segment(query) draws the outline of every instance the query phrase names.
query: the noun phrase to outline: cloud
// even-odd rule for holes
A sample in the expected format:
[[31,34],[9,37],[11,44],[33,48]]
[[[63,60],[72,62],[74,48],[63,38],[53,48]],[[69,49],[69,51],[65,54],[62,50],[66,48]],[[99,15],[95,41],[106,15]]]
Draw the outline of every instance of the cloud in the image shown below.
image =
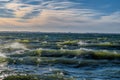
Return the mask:
[[24,16],[26,14],[32,11],[32,7],[31,6],[20,3],[8,3],[5,7],[8,9],[13,10],[13,14],[14,13],[16,18],[20,18]]
[[7,1],[11,1],[9,0],[0,0],[0,1],[4,1],[2,2]]
[[[118,30],[119,28],[120,22],[120,13],[119,11],[113,12],[109,14],[106,14],[98,10],[92,9],[87,8],[83,6],[81,2],[75,2],[67,0],[9,0],[9,2],[3,3],[5,2],[0,3],[0,25],[3,27],[0,27],[1,30],[19,30],[24,31],[22,30],[31,31],[47,31],[51,32],[56,31],[62,32],[60,31],[69,32],[103,32],[101,31],[108,32],[112,30],[113,30],[119,32]],[[111,30],[109,30],[110,28]]]

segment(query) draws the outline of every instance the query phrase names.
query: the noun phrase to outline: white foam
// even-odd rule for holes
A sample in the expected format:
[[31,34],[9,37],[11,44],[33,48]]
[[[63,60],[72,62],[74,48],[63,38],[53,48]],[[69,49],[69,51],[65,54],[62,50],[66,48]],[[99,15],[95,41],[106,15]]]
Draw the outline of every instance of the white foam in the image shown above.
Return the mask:
[[114,54],[118,54],[118,52],[117,51],[113,51]]
[[81,48],[80,49],[80,50],[89,51],[95,51],[93,49]]
[[24,54],[24,50],[18,50],[14,52],[12,53],[14,54]]
[[0,53],[0,57],[5,57],[7,56],[3,53],[4,54]]
[[18,49],[27,49],[24,44],[18,43],[19,42],[16,42],[12,43],[5,45],[5,48],[9,48]]
[[82,41],[79,41],[78,44],[81,45],[86,45],[88,44]]

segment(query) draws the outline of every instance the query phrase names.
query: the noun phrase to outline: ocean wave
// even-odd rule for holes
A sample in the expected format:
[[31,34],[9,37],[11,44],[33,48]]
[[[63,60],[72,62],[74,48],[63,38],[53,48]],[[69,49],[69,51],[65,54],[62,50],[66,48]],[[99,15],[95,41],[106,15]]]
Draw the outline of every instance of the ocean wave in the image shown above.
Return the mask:
[[35,49],[37,50],[29,51],[24,52],[26,53],[20,54],[14,54],[9,56],[14,57],[23,57],[30,56],[45,57],[63,57],[70,58],[85,59],[99,59],[97,60],[101,59],[114,60],[115,59],[120,60],[120,54],[118,53],[116,53],[108,51],[103,50],[97,51],[90,51],[86,50],[88,51],[84,50],[49,50]]

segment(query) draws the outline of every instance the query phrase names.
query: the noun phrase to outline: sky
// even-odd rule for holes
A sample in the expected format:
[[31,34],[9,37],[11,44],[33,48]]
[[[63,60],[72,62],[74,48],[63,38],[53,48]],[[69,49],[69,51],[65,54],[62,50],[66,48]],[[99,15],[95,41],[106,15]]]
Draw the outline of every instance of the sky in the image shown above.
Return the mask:
[[83,33],[120,33],[120,0],[0,0],[0,31],[24,31],[43,32],[64,32]]

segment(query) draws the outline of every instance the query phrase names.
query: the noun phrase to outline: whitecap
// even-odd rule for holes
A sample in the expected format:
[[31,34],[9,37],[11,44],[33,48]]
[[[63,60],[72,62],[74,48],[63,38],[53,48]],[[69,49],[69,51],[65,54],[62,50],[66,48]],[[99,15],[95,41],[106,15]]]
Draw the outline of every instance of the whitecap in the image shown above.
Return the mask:
[[87,45],[89,43],[82,42],[84,41],[79,41],[78,44],[81,45]]
[[9,48],[18,49],[27,49],[25,45],[17,42],[13,42],[15,43],[6,44],[5,47],[5,48]]

